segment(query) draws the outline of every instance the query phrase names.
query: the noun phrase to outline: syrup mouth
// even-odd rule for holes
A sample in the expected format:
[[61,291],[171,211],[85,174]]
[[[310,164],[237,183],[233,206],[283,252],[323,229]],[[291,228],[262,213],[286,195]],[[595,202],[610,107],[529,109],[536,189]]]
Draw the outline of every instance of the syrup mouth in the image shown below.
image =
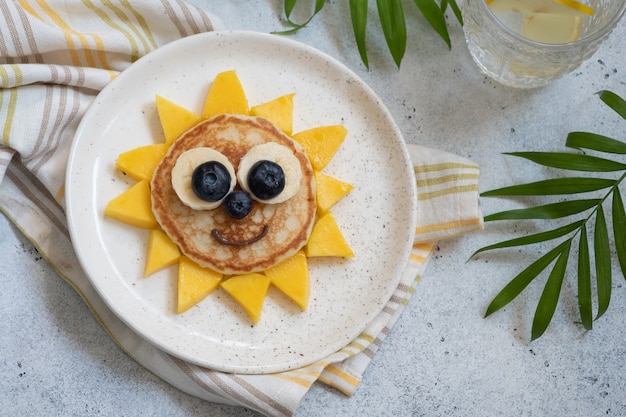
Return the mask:
[[239,247],[248,245],[256,242],[260,240],[267,235],[269,229],[269,225],[264,225],[262,231],[256,236],[250,239],[242,241],[234,241],[227,238],[222,235],[216,228],[211,231],[212,236],[220,243],[225,245],[234,246],[239,246]]

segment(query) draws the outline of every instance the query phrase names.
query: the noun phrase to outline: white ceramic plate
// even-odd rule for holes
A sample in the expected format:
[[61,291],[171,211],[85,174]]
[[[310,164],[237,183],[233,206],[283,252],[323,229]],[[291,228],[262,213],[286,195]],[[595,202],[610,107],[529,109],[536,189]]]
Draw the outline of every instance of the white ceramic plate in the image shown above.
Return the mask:
[[[200,34],[171,43],[140,59],[110,83],[99,95],[82,120],[71,152],[66,184],[69,224],[74,246],[84,269],[99,293],[114,313],[136,332],[164,351],[187,361],[221,371],[244,373],[271,373],[299,367],[315,362],[340,349],[361,333],[382,309],[396,287],[410,251],[415,223],[415,191],[412,170],[402,137],[385,107],[369,87],[347,68],[319,51],[283,37],[257,33],[236,31]],[[252,106],[294,91],[294,132],[321,125],[344,124],[349,133],[341,148],[324,172],[355,185],[355,189],[333,208],[334,216],[356,255],[354,259],[325,258],[310,261],[311,288],[310,303],[306,312],[302,312],[276,289],[270,289],[259,324],[253,326],[243,311],[220,288],[183,315],[176,315],[176,267],[171,267],[147,278],[142,277],[148,232],[105,217],[102,212],[108,202],[135,182],[116,171],[114,164],[120,152],[164,140],[155,106],[155,95],[159,94],[188,109],[199,112],[211,82],[218,72],[235,69]]]

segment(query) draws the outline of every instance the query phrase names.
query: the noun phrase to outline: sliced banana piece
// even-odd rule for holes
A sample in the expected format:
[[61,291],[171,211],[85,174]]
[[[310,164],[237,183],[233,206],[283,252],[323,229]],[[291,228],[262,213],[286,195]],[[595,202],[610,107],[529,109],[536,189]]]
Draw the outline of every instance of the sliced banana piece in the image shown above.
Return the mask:
[[[285,201],[296,195],[300,187],[302,176],[302,171],[299,160],[288,147],[273,142],[269,142],[252,147],[240,161],[237,173],[238,182],[242,189],[248,192],[252,198],[267,204],[277,204]],[[271,199],[263,200],[258,199],[250,190],[248,180],[248,176],[253,166],[258,162],[264,160],[278,164],[282,169],[285,177],[285,186],[281,193]]]
[[172,186],[181,201],[187,206],[196,210],[207,210],[216,208],[222,203],[223,199],[216,201],[206,201],[198,197],[194,191],[192,185],[192,177],[195,169],[200,165],[209,161],[215,161],[221,163],[228,171],[230,175],[230,186],[228,194],[234,189],[236,182],[236,176],[232,164],[225,155],[214,149],[205,147],[199,147],[190,149],[182,153],[177,160],[172,170]]

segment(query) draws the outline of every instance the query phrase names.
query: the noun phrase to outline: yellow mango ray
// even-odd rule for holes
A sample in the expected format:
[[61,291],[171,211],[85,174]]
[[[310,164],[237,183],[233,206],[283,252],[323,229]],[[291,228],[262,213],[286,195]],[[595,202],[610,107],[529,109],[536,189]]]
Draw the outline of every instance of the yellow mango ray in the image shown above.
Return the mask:
[[143,180],[136,183],[136,184],[120,195],[111,200],[107,205],[104,212],[105,215],[136,227],[148,229],[156,228],[158,224],[152,210],[150,188],[147,180]]
[[254,106],[250,107],[250,116],[256,116],[263,117],[269,120],[281,129],[287,135],[292,135],[293,129],[293,101],[294,93],[290,93],[279,97],[273,100]]
[[178,276],[177,313],[181,314],[197,304],[217,288],[222,279],[222,274],[216,272],[207,268],[202,267],[185,256],[181,256],[179,261],[178,270]]
[[[225,71],[217,75],[210,87],[200,113],[194,113],[156,94],[157,111],[166,142],[136,148],[120,154],[115,166],[138,182],[126,191],[111,200],[104,211],[106,216],[139,228],[151,229],[145,266],[145,276],[177,264],[178,269],[177,302],[176,312],[181,315],[205,299],[211,293],[220,288],[236,301],[255,324],[259,321],[270,284],[283,293],[302,310],[306,310],[309,300],[309,274],[307,257],[355,257],[353,252],[338,226],[329,209],[353,189],[352,185],[321,172],[338,150],[346,137],[348,131],[341,125],[322,126],[293,134],[293,92],[249,108],[245,92],[235,71]],[[262,272],[223,277],[220,273],[202,267],[182,254],[177,246],[160,228],[152,211],[150,183],[155,168],[177,137],[203,120],[222,113],[252,115],[266,118],[303,146],[314,168],[317,187],[317,206],[318,216],[309,241],[303,249],[291,258]]]
[[306,255],[302,250],[290,258],[273,267],[266,270],[265,274],[270,280],[271,284],[278,288],[282,292],[286,295],[303,310],[307,308],[309,296],[309,275]]
[[150,181],[156,167],[165,155],[169,147],[169,144],[153,144],[136,148],[120,154],[116,162],[116,168],[138,181],[143,180]]
[[160,230],[155,229],[150,232],[148,244],[147,254],[144,272],[144,276],[148,276],[160,270],[175,264],[179,259],[181,254],[177,245],[173,242],[171,240],[167,234]]
[[170,144],[183,133],[195,125],[201,120],[200,116],[188,110],[161,96],[157,95],[156,97],[157,111],[164,132],[166,144]]

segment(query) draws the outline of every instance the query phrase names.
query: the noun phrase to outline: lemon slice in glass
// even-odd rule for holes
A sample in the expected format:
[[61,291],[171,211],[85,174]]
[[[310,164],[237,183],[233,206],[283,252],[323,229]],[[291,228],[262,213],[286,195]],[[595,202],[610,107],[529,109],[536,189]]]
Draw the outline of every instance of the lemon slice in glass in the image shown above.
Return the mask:
[[587,15],[589,16],[594,14],[593,8],[575,0],[485,0],[487,4],[494,13],[544,13],[566,15],[584,16]]
[[575,41],[580,37],[581,17],[579,16],[544,13],[527,13],[523,15],[521,30],[521,35],[528,39],[538,42],[549,44],[561,44]]

